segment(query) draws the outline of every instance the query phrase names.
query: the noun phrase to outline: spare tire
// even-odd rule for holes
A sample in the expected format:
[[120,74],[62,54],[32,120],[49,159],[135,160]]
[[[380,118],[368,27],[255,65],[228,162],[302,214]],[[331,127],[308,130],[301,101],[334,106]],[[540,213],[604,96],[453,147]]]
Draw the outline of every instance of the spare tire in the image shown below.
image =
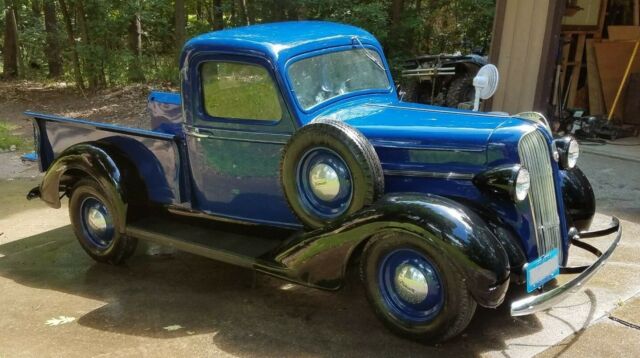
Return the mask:
[[384,193],[384,179],[381,165],[374,148],[358,130],[342,122],[333,120],[323,120],[306,125],[297,131],[290,139],[285,147],[281,164],[281,183],[289,205],[301,222],[308,228],[318,228],[359,210],[375,202]]

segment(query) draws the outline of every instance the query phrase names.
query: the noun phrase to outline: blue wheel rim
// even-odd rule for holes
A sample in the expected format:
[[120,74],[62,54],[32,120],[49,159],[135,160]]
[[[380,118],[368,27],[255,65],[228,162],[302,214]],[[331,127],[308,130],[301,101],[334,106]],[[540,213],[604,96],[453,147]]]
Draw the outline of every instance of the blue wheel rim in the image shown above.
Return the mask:
[[[440,312],[444,304],[444,292],[439,274],[436,268],[424,255],[417,251],[412,249],[397,249],[386,255],[381,261],[378,267],[378,283],[381,295],[385,306],[390,314],[401,321],[408,323],[425,323],[434,319]],[[397,288],[396,276],[399,268],[405,267],[409,265],[421,273],[426,280],[428,287],[428,292],[424,298],[418,302],[410,302],[402,297]]]
[[92,245],[99,249],[103,250],[109,248],[114,239],[115,229],[113,222],[112,217],[107,208],[100,200],[94,197],[86,197],[80,205],[80,212],[81,224],[84,235]]
[[[330,149],[322,147],[309,150],[302,157],[297,167],[297,190],[300,201],[305,211],[314,216],[323,219],[334,219],[345,213],[348,209],[351,203],[353,195],[352,175],[348,167],[342,158],[334,151]],[[312,169],[319,164],[323,164],[328,166],[336,172],[340,183],[339,191],[335,197],[330,200],[324,200],[315,194],[311,187],[309,176]]]

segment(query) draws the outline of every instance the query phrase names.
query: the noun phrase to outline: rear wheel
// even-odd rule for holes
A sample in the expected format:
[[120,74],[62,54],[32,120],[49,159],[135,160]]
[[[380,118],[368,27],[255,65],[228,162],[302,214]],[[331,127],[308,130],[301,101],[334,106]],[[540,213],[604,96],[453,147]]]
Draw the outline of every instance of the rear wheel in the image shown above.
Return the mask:
[[84,250],[96,261],[113,264],[120,264],[134,253],[137,244],[137,240],[121,234],[124,224],[124,219],[117,216],[113,203],[108,199],[100,185],[95,180],[83,179],[74,186],[69,203],[70,217],[76,237]]
[[361,272],[368,299],[376,314],[388,328],[400,335],[420,341],[437,342],[451,338],[463,331],[469,323],[475,311],[476,303],[467,290],[464,276],[459,271],[442,253],[434,250],[431,246],[411,235],[396,233],[388,233],[372,238],[363,251],[361,262]]

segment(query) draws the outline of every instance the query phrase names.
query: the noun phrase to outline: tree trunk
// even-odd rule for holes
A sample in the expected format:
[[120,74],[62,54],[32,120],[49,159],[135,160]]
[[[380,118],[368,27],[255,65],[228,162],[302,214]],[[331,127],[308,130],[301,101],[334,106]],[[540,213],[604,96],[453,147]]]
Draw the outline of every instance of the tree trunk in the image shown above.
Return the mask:
[[274,21],[283,21],[286,19],[285,4],[281,1],[273,1],[271,7],[271,20]]
[[236,27],[238,24],[237,20],[236,7],[236,2],[233,0],[232,0],[230,4],[229,3],[230,7],[229,22],[232,26],[232,27]]
[[31,3],[31,7],[34,17],[39,18],[41,14],[41,9],[42,7],[40,1],[36,0],[32,0]]
[[223,11],[222,6],[222,1],[220,0],[213,0],[213,30],[222,30],[224,27]]
[[391,24],[392,28],[396,28],[399,27],[403,10],[404,6],[404,0],[393,0],[391,6]]
[[83,55],[83,62],[85,66],[85,73],[88,77],[89,89],[95,91],[100,87],[100,69],[96,64],[101,62],[100,56],[93,51],[92,44],[89,34],[89,30],[87,24],[87,18],[83,0],[81,0],[76,2],[76,23],[80,31],[82,37],[85,57]]
[[248,25],[249,25],[248,21],[247,8],[246,0],[237,0],[239,13],[238,16],[239,20],[239,24],[243,26]]
[[247,20],[250,25],[256,23],[255,8],[255,4],[253,0],[246,0],[246,1]]
[[82,74],[78,52],[75,39],[75,35],[68,7],[65,0],[59,0],[60,6],[61,11],[62,11],[66,29],[67,31],[67,40],[69,48],[72,49],[72,57],[74,73],[74,78],[79,89],[83,90],[85,89],[84,80]]
[[299,12],[299,7],[298,2],[290,0],[286,2],[287,14],[287,20],[295,21],[300,19]]
[[202,21],[206,19],[206,12],[204,4],[202,0],[197,0],[196,3],[196,17],[198,21]]
[[48,64],[49,78],[57,78],[63,76],[63,62],[61,54],[61,45],[59,39],[59,32],[56,14],[55,1],[53,0],[44,0],[44,14],[46,37],[46,55]]
[[179,54],[183,46],[186,39],[186,19],[185,4],[184,0],[175,0],[175,41],[176,49]]
[[129,27],[128,38],[129,49],[132,55],[132,60],[129,66],[129,71],[128,76],[130,81],[135,82],[144,82],[145,79],[141,61],[142,55],[142,26],[139,14],[135,14],[132,19]]
[[3,77],[6,79],[14,79],[18,77],[18,32],[16,20],[15,9],[10,6],[5,11],[5,24],[3,62]]

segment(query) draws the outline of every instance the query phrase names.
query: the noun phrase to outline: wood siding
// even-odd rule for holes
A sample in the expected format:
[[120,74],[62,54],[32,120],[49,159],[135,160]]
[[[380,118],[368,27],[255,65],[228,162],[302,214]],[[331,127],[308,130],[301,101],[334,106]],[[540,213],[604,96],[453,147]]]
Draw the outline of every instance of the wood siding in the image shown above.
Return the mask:
[[502,23],[496,24],[494,36],[499,37],[493,40],[497,48],[492,48],[492,59],[496,62],[501,75],[499,87],[492,103],[492,110],[513,113],[532,110],[546,112],[547,109],[540,99],[549,97],[541,93],[551,90],[545,85],[545,79],[553,73],[553,68],[547,68],[555,63],[548,59],[554,59],[558,47],[551,43],[554,37],[552,30],[558,27],[553,25],[558,17],[553,15],[563,7],[563,1],[553,0],[498,0],[498,8],[496,21]]

